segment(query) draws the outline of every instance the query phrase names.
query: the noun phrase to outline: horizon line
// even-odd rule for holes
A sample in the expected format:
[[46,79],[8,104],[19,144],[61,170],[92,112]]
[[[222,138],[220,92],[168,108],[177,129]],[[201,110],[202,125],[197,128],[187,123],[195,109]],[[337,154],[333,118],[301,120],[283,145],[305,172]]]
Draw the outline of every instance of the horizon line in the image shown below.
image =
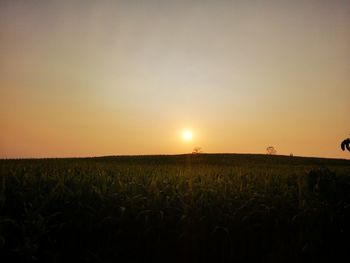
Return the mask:
[[350,161],[350,159],[337,157],[330,157],[312,156],[294,155],[278,154],[256,153],[246,153],[224,152],[211,152],[193,153],[190,152],[186,153],[180,153],[176,154],[172,153],[160,154],[162,153],[152,154],[129,154],[111,155],[107,155],[85,156],[72,156],[50,157],[17,157],[5,158],[1,157],[0,160],[36,160],[59,159],[85,159],[102,158],[125,157],[141,157],[164,156],[172,156],[195,155],[260,155],[285,157],[298,158],[309,158],[322,159],[345,160]]

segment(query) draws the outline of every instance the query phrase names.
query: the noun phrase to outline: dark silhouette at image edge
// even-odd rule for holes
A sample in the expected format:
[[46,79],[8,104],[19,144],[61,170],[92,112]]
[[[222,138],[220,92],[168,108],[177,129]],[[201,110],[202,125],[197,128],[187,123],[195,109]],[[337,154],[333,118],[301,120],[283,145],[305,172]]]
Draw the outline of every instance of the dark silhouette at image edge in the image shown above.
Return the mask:
[[344,152],[346,148],[349,152],[350,150],[350,138],[346,138],[348,139],[343,140],[341,144],[341,148]]

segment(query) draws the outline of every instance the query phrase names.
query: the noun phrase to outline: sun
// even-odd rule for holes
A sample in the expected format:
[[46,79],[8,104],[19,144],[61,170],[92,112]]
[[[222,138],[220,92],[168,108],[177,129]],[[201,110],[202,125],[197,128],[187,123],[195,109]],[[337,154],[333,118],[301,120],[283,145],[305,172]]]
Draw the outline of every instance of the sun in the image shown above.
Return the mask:
[[191,141],[193,137],[193,135],[192,131],[188,130],[184,130],[182,133],[182,137],[184,141]]

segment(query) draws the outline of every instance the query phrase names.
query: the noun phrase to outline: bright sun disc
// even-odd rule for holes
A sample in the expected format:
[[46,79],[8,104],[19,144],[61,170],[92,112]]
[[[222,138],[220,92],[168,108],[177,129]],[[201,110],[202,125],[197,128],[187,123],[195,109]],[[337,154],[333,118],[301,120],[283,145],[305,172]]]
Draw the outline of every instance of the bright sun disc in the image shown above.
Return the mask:
[[183,131],[183,132],[182,136],[185,141],[190,141],[192,139],[193,135],[191,131],[187,130]]

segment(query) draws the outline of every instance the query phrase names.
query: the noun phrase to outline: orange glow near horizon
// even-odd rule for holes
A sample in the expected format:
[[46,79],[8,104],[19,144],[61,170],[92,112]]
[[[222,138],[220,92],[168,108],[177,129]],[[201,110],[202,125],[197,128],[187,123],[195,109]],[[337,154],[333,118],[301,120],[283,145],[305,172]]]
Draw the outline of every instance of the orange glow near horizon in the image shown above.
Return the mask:
[[[134,1],[28,1],[0,1],[0,158],[45,157],[60,157],[147,154],[177,154],[191,152],[196,145],[208,153],[266,153],[266,146],[274,146],[278,154],[301,156],[344,158],[350,159],[350,153],[340,150],[340,142],[349,136],[350,60],[350,2],[338,0],[330,1],[223,1],[166,0]],[[186,137],[181,132],[185,126],[190,130]]]

